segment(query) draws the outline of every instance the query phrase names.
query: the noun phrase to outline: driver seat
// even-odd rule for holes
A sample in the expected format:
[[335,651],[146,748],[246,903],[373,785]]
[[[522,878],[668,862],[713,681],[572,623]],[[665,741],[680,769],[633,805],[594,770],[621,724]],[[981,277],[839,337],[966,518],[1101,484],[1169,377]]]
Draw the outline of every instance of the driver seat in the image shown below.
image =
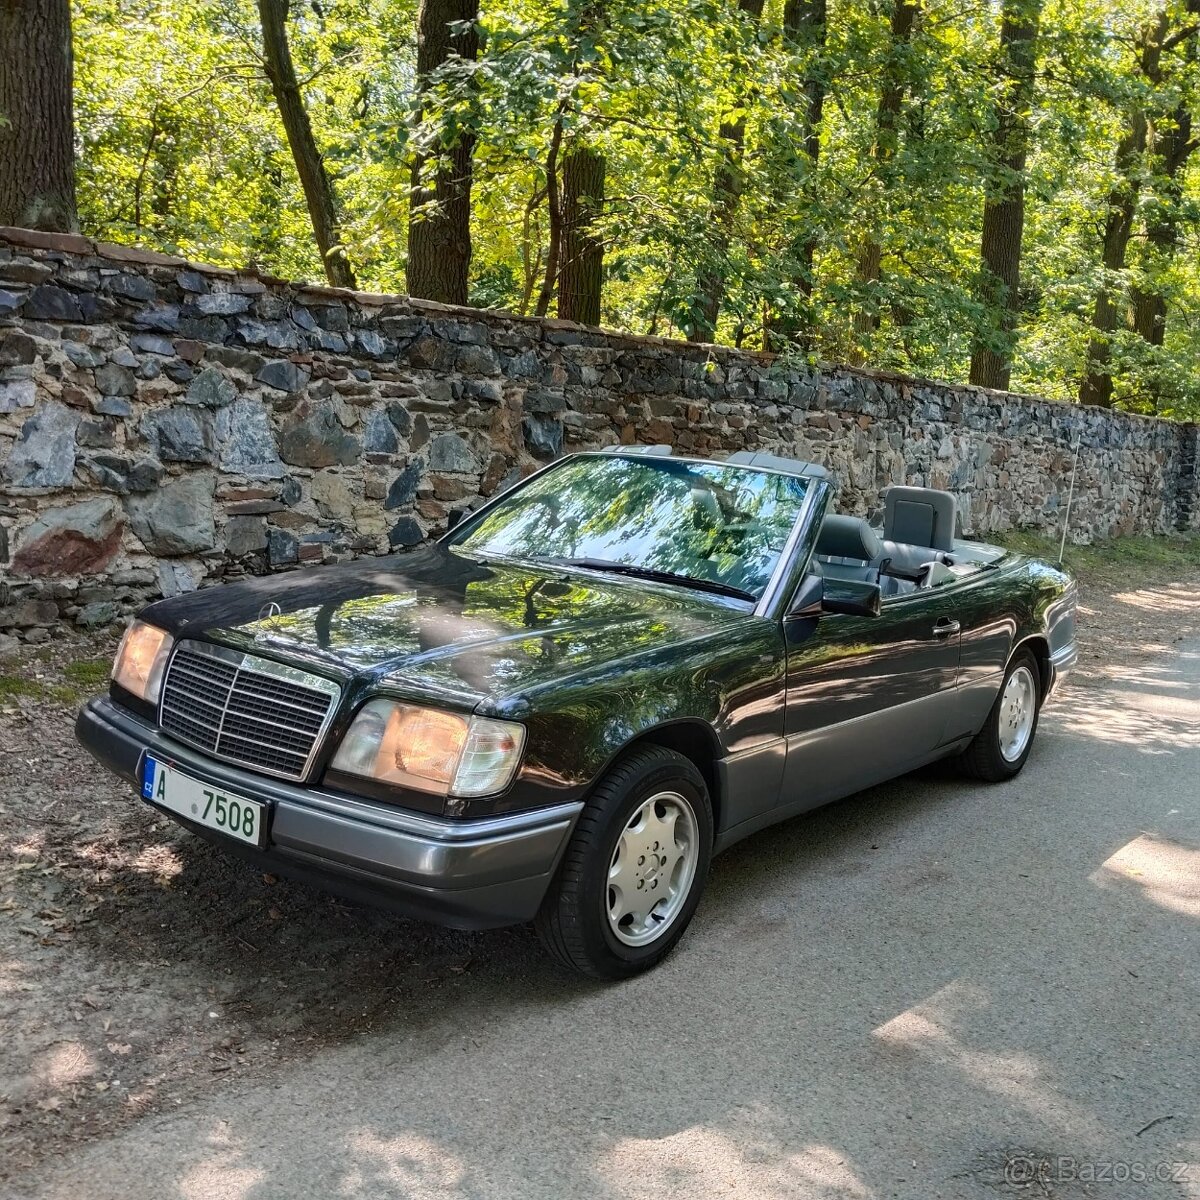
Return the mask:
[[890,576],[881,576],[878,569],[882,562],[891,556],[875,530],[864,520],[851,516],[830,513],[826,515],[819,530],[813,557],[821,572],[827,578],[853,580],[861,582],[878,582],[884,594],[895,594],[902,589],[900,580]]

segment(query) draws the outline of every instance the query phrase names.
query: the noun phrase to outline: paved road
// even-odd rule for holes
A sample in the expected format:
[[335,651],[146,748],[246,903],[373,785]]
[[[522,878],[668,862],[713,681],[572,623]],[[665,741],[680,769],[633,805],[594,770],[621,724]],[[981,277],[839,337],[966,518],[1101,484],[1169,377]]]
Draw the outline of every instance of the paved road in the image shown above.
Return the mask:
[[[605,1200],[724,1196],[796,1200],[820,1197],[1200,1196],[1200,642],[1100,690],[1079,688],[1048,709],[1031,764],[1014,785],[974,788],[935,772],[907,778],[761,835],[717,860],[706,902],[681,950],[657,973],[608,989],[570,981],[498,935],[495,961],[439,993],[437,1011],[401,1010],[390,1027],[297,1064],[232,1083],[203,1105],[143,1120],[113,1139],[83,1148],[21,1184],[38,1197],[204,1198],[399,1197],[421,1200],[595,1197]],[[1012,1189],[1003,1172],[1031,1170],[1020,1154],[1037,1158],[1042,1182]],[[1168,1164],[1191,1162],[1190,1182],[1129,1183],[1141,1173],[1180,1174]]]

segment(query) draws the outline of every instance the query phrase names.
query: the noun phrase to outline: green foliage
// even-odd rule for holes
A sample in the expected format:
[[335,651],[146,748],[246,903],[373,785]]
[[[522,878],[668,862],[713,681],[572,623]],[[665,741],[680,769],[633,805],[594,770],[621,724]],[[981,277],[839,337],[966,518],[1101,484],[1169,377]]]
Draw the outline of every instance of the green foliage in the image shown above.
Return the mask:
[[[1147,582],[1162,574],[1194,571],[1200,563],[1200,538],[1196,534],[1179,534],[1120,537],[1085,545],[1066,544],[1063,564],[1073,573],[1088,583],[1107,582],[1132,586],[1131,581]],[[1021,530],[992,535],[988,539],[1011,550],[1054,562],[1058,560],[1059,540],[1030,530]]]
[[108,656],[92,659],[78,659],[67,664],[64,674],[68,683],[87,693],[97,691],[107,686],[112,665],[112,659]]
[[[891,4],[829,0],[825,37],[784,37],[784,0],[768,0],[758,21],[727,0],[483,0],[479,62],[450,61],[439,73],[417,119],[414,91],[416,0],[295,0],[288,29],[308,111],[343,208],[342,228],[362,287],[402,290],[413,147],[436,157],[466,128],[476,135],[471,299],[477,304],[531,311],[545,270],[547,157],[556,120],[565,140],[584,138],[606,157],[604,323],[678,337],[696,314],[697,280],[715,271],[726,280],[717,340],[758,348],[767,313],[802,334],[802,352],[957,380],[966,379],[973,332],[982,322],[979,250],[983,190],[1000,181],[989,138],[1005,83],[997,68],[999,5],[967,6],[924,0],[910,41],[897,47],[889,37]],[[1109,345],[1118,405],[1193,420],[1200,407],[1200,154],[1170,180],[1161,149],[1175,112],[1190,109],[1200,126],[1200,79],[1194,34],[1171,47],[1160,78],[1149,78],[1139,63],[1137,39],[1166,3],[1171,30],[1187,30],[1189,0],[1044,0],[1027,177],[1026,231],[1013,388],[1065,400],[1077,396],[1097,290],[1104,286],[1119,298],[1123,320]],[[81,216],[89,233],[153,244],[220,264],[257,264],[286,276],[321,278],[304,200],[263,72],[254,0],[79,0],[75,8]],[[1153,137],[1135,168],[1134,236],[1123,268],[1103,272],[1100,242],[1109,194],[1119,185],[1116,146],[1136,112],[1149,113]],[[746,146],[736,163],[738,200],[728,244],[713,233],[713,181],[729,153],[719,130],[743,120]],[[1134,288],[1164,297],[1167,316],[1163,345],[1151,345],[1125,320]],[[804,152],[807,83],[826,91],[817,160]],[[903,93],[894,130],[876,126],[882,80],[890,75]],[[883,248],[879,280],[862,283],[855,258],[866,232]],[[1146,232],[1167,214],[1176,233],[1166,250]],[[879,314],[877,329],[856,330],[852,315],[865,305]],[[811,249],[814,287],[802,287]]]
[[0,702],[7,700],[13,700],[19,697],[32,697],[41,695],[43,689],[33,680],[21,676],[4,674],[0,676]]
[[0,674],[0,703],[24,697],[38,700],[55,699],[64,703],[76,703],[107,688],[112,657],[81,659],[68,663],[62,673],[62,679],[57,681],[40,671],[18,674]]
[[[238,266],[252,263],[286,276],[320,279],[323,274],[312,238],[305,201],[263,69],[256,9],[252,0],[84,0],[75,7],[76,117],[81,149],[79,175],[81,218],[88,231],[113,239],[151,243],[198,260]],[[408,182],[405,115],[411,99],[415,2],[375,6],[364,0],[337,0],[328,4],[294,4],[288,33],[317,139],[346,209],[346,234],[362,276],[377,287],[403,287],[404,220]]]

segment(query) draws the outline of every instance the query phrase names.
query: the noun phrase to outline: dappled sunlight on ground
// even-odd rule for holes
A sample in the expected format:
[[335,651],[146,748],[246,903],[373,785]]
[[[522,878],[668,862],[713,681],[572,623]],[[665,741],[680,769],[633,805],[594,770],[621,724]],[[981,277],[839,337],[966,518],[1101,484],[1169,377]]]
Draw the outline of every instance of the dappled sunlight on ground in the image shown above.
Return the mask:
[[475,1190],[467,1187],[465,1167],[458,1158],[441,1147],[433,1139],[414,1133],[388,1138],[373,1132],[356,1132],[348,1137],[348,1149],[355,1163],[347,1172],[338,1194],[358,1200],[370,1200],[384,1194],[401,1196],[408,1200],[457,1200]]
[[1104,684],[1103,690],[1071,685],[1054,707],[1056,721],[1069,732],[1100,741],[1127,745],[1147,754],[1171,753],[1200,746],[1200,689],[1180,672],[1180,659],[1185,667],[1199,657],[1195,651],[1181,653],[1175,661],[1162,661],[1155,645],[1132,646],[1138,660],[1089,667],[1091,682]]
[[223,1200],[249,1200],[255,1188],[265,1180],[266,1172],[248,1163],[245,1149],[230,1134],[227,1124],[221,1121],[208,1140],[208,1154],[204,1160],[189,1167],[179,1181],[179,1194],[182,1200],[212,1200],[218,1196]]
[[133,870],[152,876],[161,883],[165,883],[182,873],[184,866],[182,859],[173,847],[163,844],[151,844],[134,857],[130,864]]
[[[1200,702],[1184,698],[1173,704],[1163,704],[1161,697],[1155,697],[1156,705],[1153,709],[1146,702],[1147,694],[1129,690],[1094,695],[1075,689],[1069,698],[1056,706],[1055,713],[1058,724],[1068,732],[1102,742],[1116,743],[1135,748],[1143,754],[1166,754],[1200,746]],[[1115,695],[1123,702],[1119,707],[1112,704]]]
[[9,854],[15,859],[33,860],[38,858],[45,844],[45,835],[39,832],[31,832],[20,838],[11,840],[6,847]]
[[1103,863],[1090,879],[1100,887],[1135,888],[1145,900],[1174,913],[1200,918],[1200,851],[1166,838],[1144,834],[1127,844]]
[[1176,615],[1182,617],[1200,615],[1200,595],[1194,590],[1181,584],[1174,584],[1161,587],[1148,588],[1116,593],[1110,598],[1119,603],[1149,613],[1157,613],[1169,616]]
[[875,1028],[872,1035],[891,1050],[907,1051],[940,1068],[952,1071],[973,1087],[979,1087],[1046,1124],[1070,1132],[1070,1137],[1102,1138],[1104,1129],[1089,1110],[1061,1094],[1054,1086],[1038,1059],[1025,1053],[998,1053],[973,1049],[956,1031],[956,1027],[976,1023],[991,1006],[991,998],[983,988],[957,979],[924,1000]]
[[79,846],[74,851],[75,857],[107,878],[117,874],[131,872],[152,877],[164,885],[183,872],[184,864],[176,848],[163,842],[150,842],[140,848],[121,846],[109,839],[99,839]]
[[[1185,697],[1194,689],[1187,681],[1179,678],[1176,672],[1150,662],[1140,665],[1114,665],[1092,668],[1092,677],[1132,687],[1148,693],[1158,692]],[[1153,648],[1139,647],[1139,651],[1148,652]]]
[[86,1079],[94,1074],[96,1069],[92,1056],[84,1045],[77,1041],[64,1041],[55,1046],[34,1063],[34,1074],[50,1088],[60,1088]]
[[[843,1154],[829,1145],[811,1144],[790,1153],[773,1144],[756,1145],[754,1139],[703,1126],[693,1126],[666,1137],[654,1139],[628,1137],[620,1139],[600,1161],[599,1170],[616,1195],[631,1200],[658,1195],[706,1197],[721,1196],[748,1198],[770,1197],[774,1200],[866,1200],[877,1193],[865,1184]],[[751,1129],[760,1123],[752,1120]]]
[[345,903],[248,868],[140,806],[127,787],[75,761],[68,714],[51,712],[39,771],[8,761],[0,861],[0,1041],[16,1068],[0,1089],[0,1195],[8,1163],[20,1174],[16,1193],[51,1200],[116,1193],[156,1200],[275,1200],[314,1194],[334,1200],[503,1200],[586,1196],[590,1200],[867,1200],[1034,1195],[1133,1200],[1133,1192],[1005,1182],[1011,1155],[1193,1162],[1188,1182],[1144,1195],[1200,1199],[1200,1143],[1192,1101],[1200,902],[1200,645],[1194,593],[1140,586],[1127,576],[1128,591],[1080,613],[1081,667],[1057,691],[1028,770],[1012,784],[979,788],[940,768],[907,777],[756,836],[720,859],[694,931],[656,975],[608,988],[566,980],[543,958],[528,929],[476,935],[437,930]]
[[[34,985],[27,980],[28,970],[26,964],[16,959],[0,960],[0,996],[26,991],[31,989]],[[5,910],[0,903],[0,913]]]

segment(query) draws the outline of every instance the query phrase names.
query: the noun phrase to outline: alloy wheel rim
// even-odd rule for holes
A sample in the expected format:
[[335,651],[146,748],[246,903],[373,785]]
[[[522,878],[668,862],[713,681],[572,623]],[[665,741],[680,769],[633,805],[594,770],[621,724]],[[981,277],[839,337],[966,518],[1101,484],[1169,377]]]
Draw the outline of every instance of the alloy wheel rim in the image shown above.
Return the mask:
[[1031,738],[1037,710],[1037,687],[1031,670],[1023,665],[1017,668],[1008,679],[1001,697],[999,728],[1000,752],[1005,761],[1011,763],[1018,761],[1027,749]]
[[612,934],[625,945],[639,947],[653,943],[671,927],[684,907],[696,873],[698,854],[698,826],[692,805],[679,792],[662,791],[648,798],[634,811],[619,836],[610,863],[606,892],[606,914]]

